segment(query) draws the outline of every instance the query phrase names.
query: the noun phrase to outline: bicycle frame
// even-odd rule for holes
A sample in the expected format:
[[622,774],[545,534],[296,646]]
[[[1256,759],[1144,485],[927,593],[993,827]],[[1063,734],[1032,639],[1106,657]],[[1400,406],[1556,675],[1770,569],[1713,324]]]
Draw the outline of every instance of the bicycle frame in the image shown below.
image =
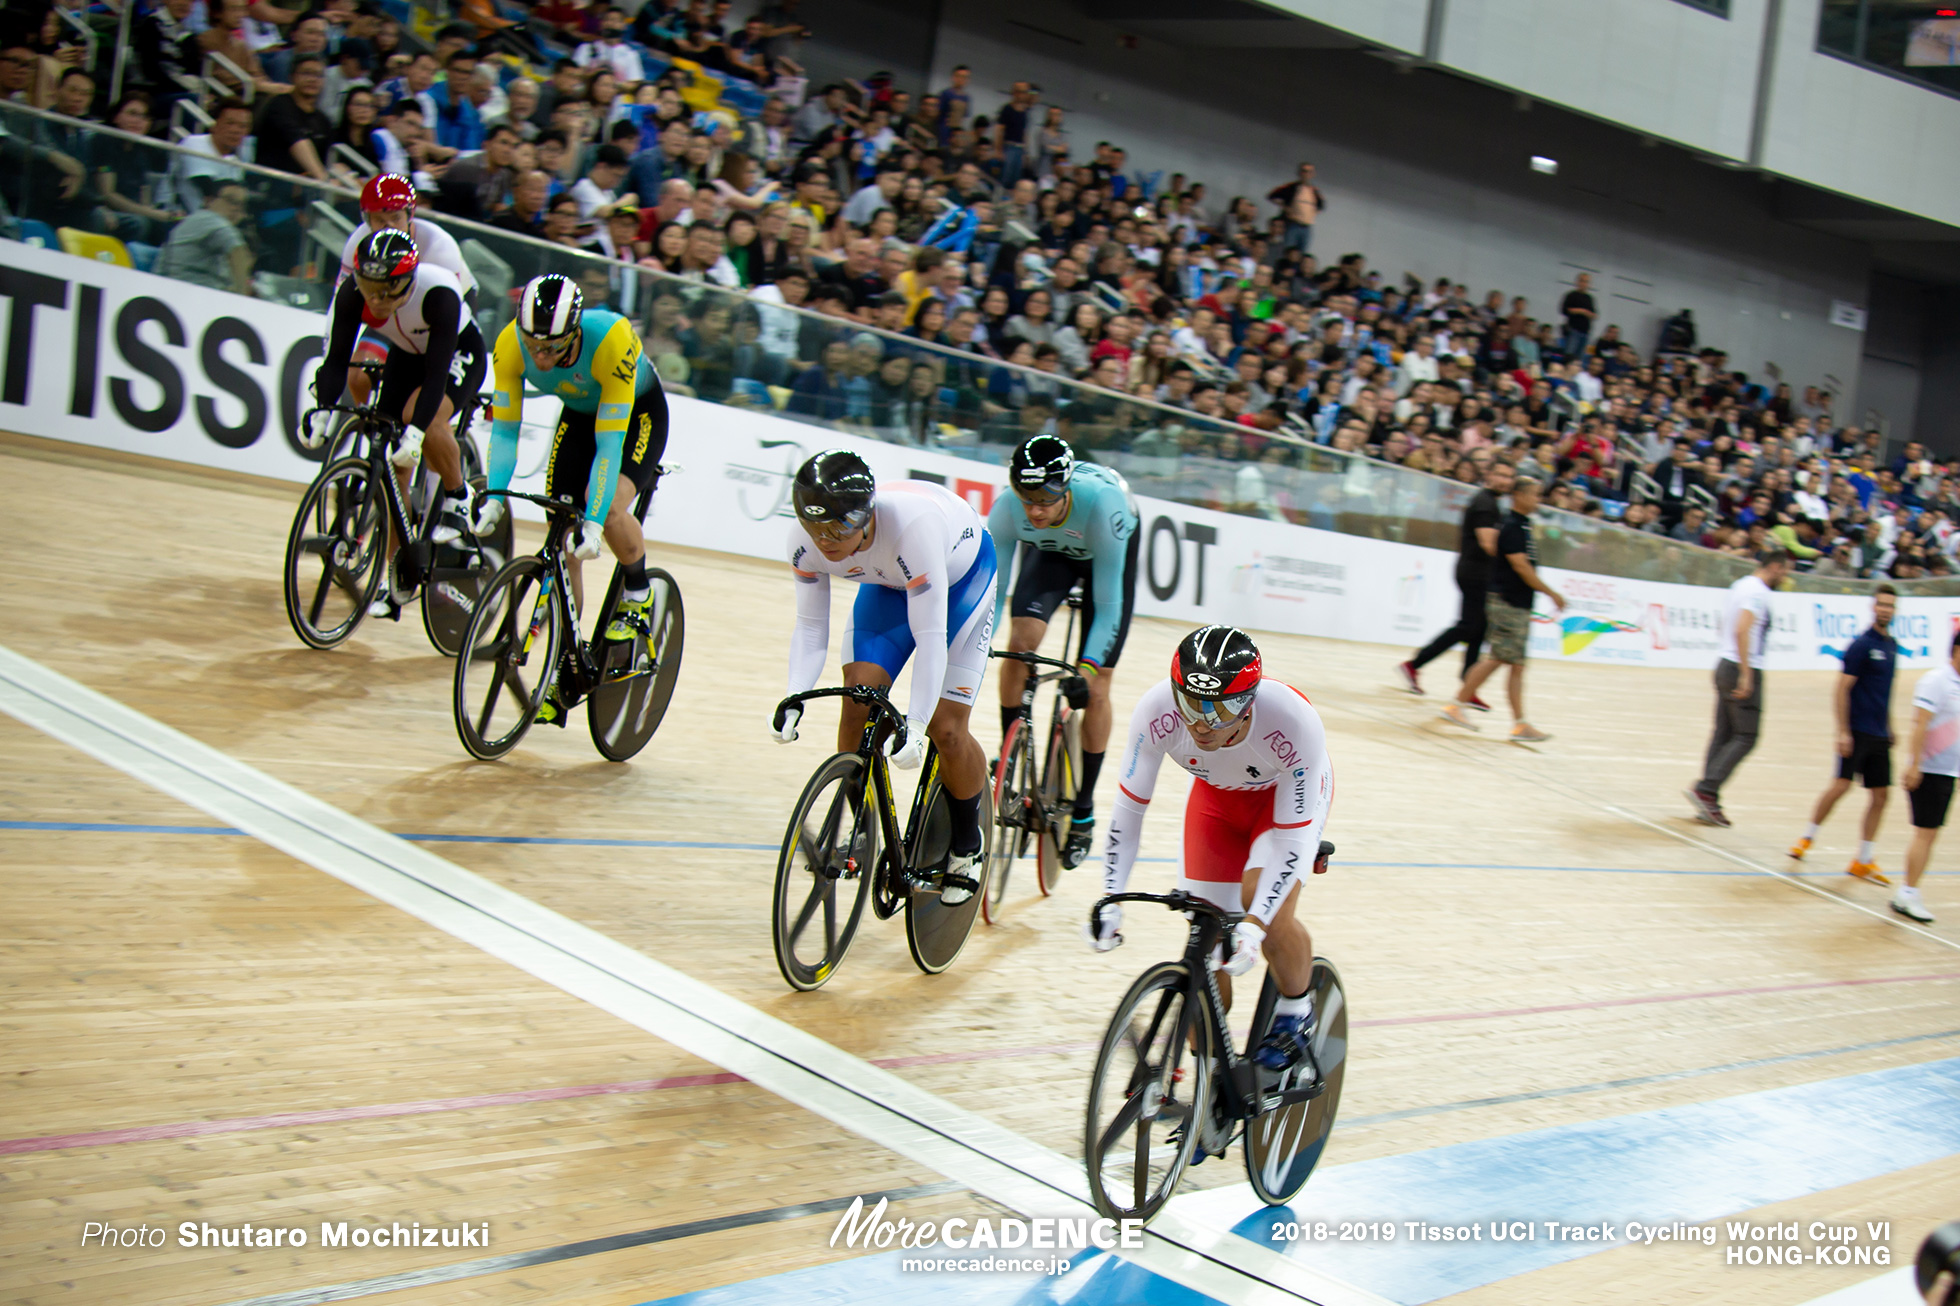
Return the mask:
[[842,697],[871,708],[855,753],[866,762],[865,786],[876,803],[883,843],[873,884],[872,909],[879,920],[889,919],[903,907],[911,891],[926,884],[907,864],[906,853],[919,828],[924,806],[938,772],[937,748],[928,743],[920,784],[915,793],[903,838],[899,833],[896,800],[890,776],[889,762],[880,745],[894,733],[902,740],[906,729],[903,714],[889,702],[882,688],[874,686],[850,686],[809,691],[783,699],[774,716],[779,730],[788,710],[820,697]]
[[[579,521],[574,502],[567,494],[549,497],[508,490],[485,490],[486,495],[525,500],[543,507],[547,513],[547,537],[536,555],[548,568],[547,580],[538,602],[550,599],[567,636],[566,646],[560,654],[571,677],[558,679],[559,700],[567,707],[574,706],[599,685],[603,670],[592,661],[592,645],[579,634],[577,611],[572,606],[572,587],[567,555],[568,538]],[[661,475],[656,471],[654,483],[636,499],[636,515],[643,517]],[[613,678],[611,684],[655,675],[656,665]],[[541,625],[535,608],[523,651],[527,655]]]
[[[1226,1006],[1210,959],[1222,943],[1228,955],[1233,944],[1233,928],[1243,915],[1228,912],[1209,901],[1178,891],[1165,895],[1126,893],[1104,896],[1092,907],[1089,918],[1093,929],[1103,907],[1126,902],[1148,902],[1191,914],[1184,961],[1204,1012],[1215,1063],[1225,1072],[1215,1078],[1220,1103],[1228,1120],[1245,1121],[1267,1111],[1309,1100],[1323,1093],[1326,1080],[1318,1075],[1311,1085],[1274,1093],[1261,1083],[1262,1071],[1250,1058],[1256,1040],[1263,1036],[1259,1021],[1255,1019],[1243,1054],[1234,1044],[1228,1024]],[[1183,1026],[1175,1034],[1189,1047],[1191,1003],[1185,1002],[1180,1019]]]

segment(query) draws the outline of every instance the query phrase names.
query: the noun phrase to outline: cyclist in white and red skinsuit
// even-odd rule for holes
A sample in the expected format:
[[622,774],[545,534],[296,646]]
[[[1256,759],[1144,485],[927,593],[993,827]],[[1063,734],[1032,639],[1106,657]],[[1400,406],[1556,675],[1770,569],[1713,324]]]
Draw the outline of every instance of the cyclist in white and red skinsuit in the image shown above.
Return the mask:
[[[1272,1028],[1254,1056],[1269,1069],[1282,1070],[1298,1061],[1312,1029],[1312,940],[1294,913],[1301,874],[1326,870],[1317,858],[1331,804],[1333,780],[1321,719],[1307,698],[1285,682],[1263,677],[1258,650],[1241,630],[1210,625],[1185,637],[1172,661],[1172,676],[1145,692],[1134,713],[1121,760],[1105,850],[1104,893],[1124,892],[1138,851],[1141,824],[1165,756],[1195,777],[1186,806],[1179,889],[1247,915],[1237,928],[1234,953],[1222,966],[1228,975],[1245,974],[1263,949],[1280,993]],[[1119,905],[1104,909],[1090,942],[1105,951],[1121,943]]]

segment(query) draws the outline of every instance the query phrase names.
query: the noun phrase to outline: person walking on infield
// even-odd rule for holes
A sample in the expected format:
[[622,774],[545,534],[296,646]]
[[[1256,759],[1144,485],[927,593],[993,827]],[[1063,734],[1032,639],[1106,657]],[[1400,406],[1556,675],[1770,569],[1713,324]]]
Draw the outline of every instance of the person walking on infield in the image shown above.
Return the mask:
[[1539,505],[1540,487],[1535,479],[1520,477],[1511,491],[1512,510],[1498,532],[1486,608],[1490,650],[1465,676],[1454,701],[1439,710],[1445,720],[1469,729],[1478,729],[1463,713],[1481,686],[1502,666],[1509,666],[1508,693],[1515,722],[1508,739],[1515,743],[1536,743],[1551,738],[1526,721],[1523,709],[1523,683],[1532,607],[1536,593],[1545,593],[1562,612],[1566,605],[1565,597],[1542,580],[1536,571],[1536,552],[1529,519]]
[[1724,828],[1732,824],[1718,804],[1721,786],[1753,748],[1760,732],[1763,698],[1761,671],[1771,625],[1770,594],[1789,574],[1790,554],[1774,545],[1757,553],[1757,570],[1733,583],[1726,598],[1721,629],[1725,644],[1733,653],[1720,659],[1713,673],[1717,699],[1715,721],[1702,778],[1686,791],[1699,821]]
[[[1462,596],[1459,620],[1398,668],[1411,694],[1424,694],[1418,679],[1419,670],[1460,642],[1465,645],[1463,677],[1467,677],[1479,660],[1486,630],[1486,603],[1503,515],[1499,499],[1511,490],[1514,470],[1510,464],[1494,458],[1485,473],[1484,486],[1468,503],[1460,529],[1460,549],[1454,576]],[[1488,704],[1473,694],[1467,704],[1480,710],[1488,710]]]
[[1889,624],[1896,610],[1897,590],[1885,582],[1875,590],[1872,625],[1842,654],[1843,670],[1834,690],[1837,756],[1836,775],[1817,800],[1806,833],[1790,850],[1791,858],[1802,861],[1822,825],[1855,778],[1861,778],[1869,796],[1857,852],[1846,873],[1882,885],[1890,883],[1875,863],[1875,842],[1891,784],[1892,735],[1889,708],[1898,652],[1896,641],[1889,635]]
[[1947,664],[1924,674],[1916,685],[1913,701],[1914,719],[1910,753],[1901,781],[1908,794],[1913,832],[1906,856],[1905,881],[1889,903],[1893,911],[1921,923],[1932,923],[1936,917],[1924,906],[1918,888],[1951,802],[1960,766],[1960,638],[1951,647]]

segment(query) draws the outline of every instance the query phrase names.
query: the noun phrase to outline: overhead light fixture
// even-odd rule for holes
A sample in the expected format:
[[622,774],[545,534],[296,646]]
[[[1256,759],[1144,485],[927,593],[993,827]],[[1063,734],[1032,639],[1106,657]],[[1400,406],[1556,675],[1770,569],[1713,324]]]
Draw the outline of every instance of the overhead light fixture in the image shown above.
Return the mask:
[[1539,156],[1533,155],[1530,160],[1531,169],[1535,172],[1549,176],[1557,174],[1559,165],[1557,160],[1546,156]]

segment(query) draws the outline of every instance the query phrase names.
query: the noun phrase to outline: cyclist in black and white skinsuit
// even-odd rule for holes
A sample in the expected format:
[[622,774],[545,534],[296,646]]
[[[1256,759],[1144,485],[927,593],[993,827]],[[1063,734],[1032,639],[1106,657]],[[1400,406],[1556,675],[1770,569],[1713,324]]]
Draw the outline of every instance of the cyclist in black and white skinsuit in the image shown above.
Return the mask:
[[[432,539],[437,543],[453,543],[469,532],[469,503],[458,439],[467,437],[467,426],[487,368],[487,353],[478,327],[468,314],[461,286],[448,270],[421,263],[413,239],[393,229],[373,233],[359,251],[355,275],[340,284],[333,302],[326,348],[314,383],[317,402],[336,403],[345,389],[357,332],[362,329],[387,340],[391,347],[383,368],[377,408],[404,425],[404,436],[391,459],[398,468],[412,468],[423,455],[442,481],[443,497]],[[330,431],[330,415],[316,412],[299,438],[307,448],[319,448]],[[377,615],[395,615],[406,596],[393,593],[377,602]],[[463,429],[452,433],[451,421],[461,413]]]
[[[399,174],[381,174],[367,181],[360,199],[362,220],[345,241],[336,287],[354,276],[357,253],[369,235],[389,228],[408,233],[415,242],[420,262],[450,271],[457,277],[466,308],[473,316],[477,306],[477,283],[455,238],[434,223],[416,216],[417,193],[410,179]],[[357,351],[377,361],[384,360],[390,347],[387,337],[369,331],[360,340]],[[349,390],[355,403],[365,403],[368,395],[366,375],[357,373],[350,377]]]

